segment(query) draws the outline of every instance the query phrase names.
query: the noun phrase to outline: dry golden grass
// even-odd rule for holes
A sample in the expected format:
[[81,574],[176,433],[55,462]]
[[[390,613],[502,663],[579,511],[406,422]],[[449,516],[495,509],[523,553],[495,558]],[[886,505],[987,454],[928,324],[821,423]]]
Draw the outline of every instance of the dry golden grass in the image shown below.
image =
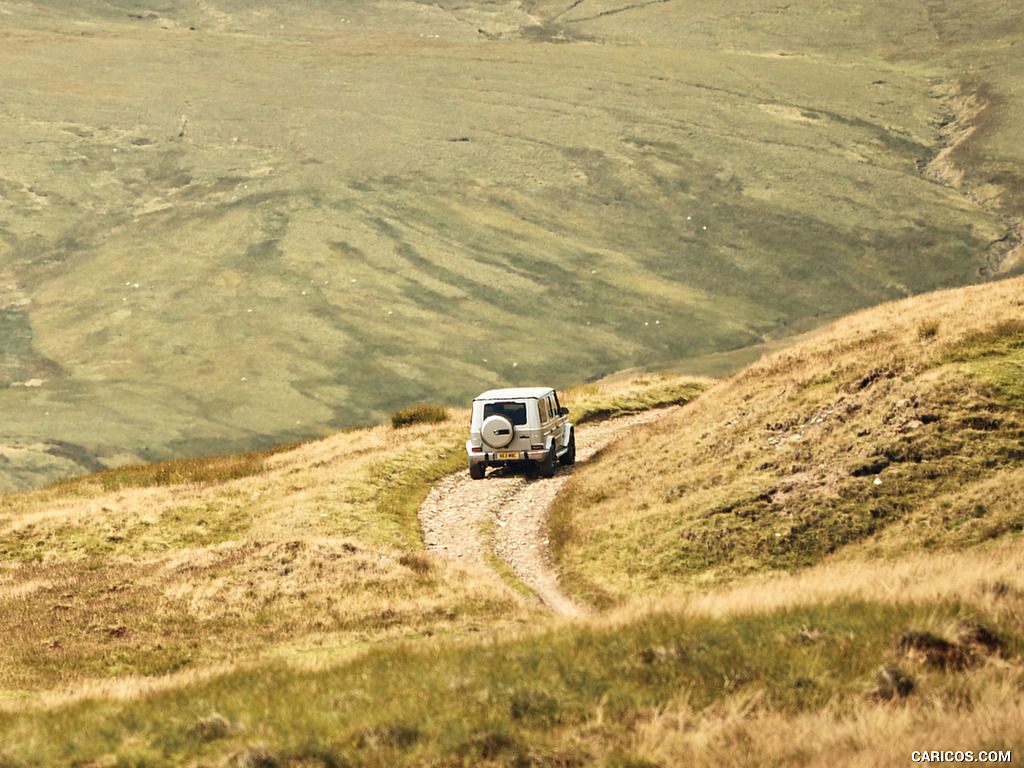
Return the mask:
[[756,573],[709,589],[696,589],[689,585],[681,585],[667,594],[637,600],[605,614],[603,620],[611,625],[634,622],[654,613],[678,613],[718,618],[755,614],[770,614],[818,604],[858,601],[886,604],[921,604],[937,601],[965,599],[976,610],[1020,622],[1019,613],[1024,607],[1024,539],[1017,537],[1012,540],[968,551],[906,552],[899,558],[835,558],[816,566],[789,573],[778,571]]
[[698,586],[760,569],[802,567],[859,542],[877,554],[896,553],[907,546],[958,547],[1021,531],[1021,469],[1024,416],[1020,319],[1024,282],[1018,279],[898,301],[836,322],[817,337],[762,360],[715,387],[677,413],[638,431],[574,476],[555,509],[557,547],[571,589],[606,606],[631,596],[656,595],[682,582]]
[[444,458],[461,439],[466,413],[450,424],[406,426],[399,433],[388,427],[345,433],[272,456],[261,473],[227,482],[102,490],[102,479],[86,478],[71,486],[0,498],[0,540],[5,559],[0,571],[0,604],[9,652],[0,668],[0,690],[19,696],[56,687],[73,698],[85,691],[148,689],[154,679],[187,684],[213,670],[271,655],[336,657],[382,639],[459,632],[478,626],[513,625],[530,615],[511,591],[484,575],[432,557],[421,551],[413,496],[430,472],[447,471]]
[[[68,743],[69,753],[99,759],[116,756],[157,765],[230,763],[261,756],[280,765],[362,764],[367,765],[516,765],[528,761],[597,765],[824,765],[827,760],[852,765],[878,765],[909,761],[910,751],[924,748],[1011,749],[1021,735],[1019,644],[1024,593],[1019,572],[1005,567],[1020,551],[1007,548],[988,575],[1007,577],[1000,590],[984,589],[1004,610],[993,616],[971,585],[985,583],[982,559],[959,579],[933,580],[953,556],[924,555],[893,576],[914,583],[894,594],[871,585],[888,577],[883,562],[808,570],[802,582],[778,576],[673,603],[653,604],[583,622],[527,625],[473,642],[430,639],[311,660],[289,657],[287,666],[263,662],[181,675],[179,679],[116,681],[82,686],[77,696],[48,696],[23,715],[10,732],[24,746],[30,728],[49,728]],[[1003,652],[979,657],[965,669],[941,670],[896,655],[892,640],[909,627],[952,637],[966,607],[979,611],[1005,642]],[[898,664],[913,682],[913,693],[890,701],[879,699],[876,677],[881,666]],[[227,724],[214,733],[195,732],[199,723]],[[918,603],[907,611],[892,607],[902,601]]]
[[915,706],[880,706],[867,698],[852,707],[826,707],[818,711],[798,714],[782,713],[768,708],[757,694],[732,701],[715,712],[697,712],[683,701],[653,711],[637,728],[631,751],[656,765],[743,766],[790,765],[816,768],[840,764],[857,768],[912,764],[912,752],[931,749],[1010,752],[1017,743],[1024,712],[1020,691],[1024,683],[1018,669],[1006,674],[996,664],[965,676],[957,683],[965,694],[982,692],[972,707],[951,707],[945,697],[926,694],[928,701]]
[[[824,766],[829,765],[873,766],[910,763],[912,751],[926,749],[1011,751],[1022,737],[1024,673],[1019,664],[1019,647],[1015,646],[955,673],[918,663],[892,650],[878,659],[879,675],[864,677],[859,695],[840,695],[814,711],[792,711],[776,706],[762,689],[748,690],[709,708],[693,704],[688,690],[646,712],[638,722],[629,745],[619,749],[653,765],[759,766],[764,765]],[[1024,539],[1017,537],[982,548],[936,552],[913,551],[891,559],[854,555],[792,573],[759,573],[710,589],[681,588],[674,594],[634,601],[591,622],[606,627],[632,627],[660,614],[727,619],[753,615],[780,616],[807,608],[852,604],[924,606],[958,604],[962,615],[954,620],[942,611],[926,611],[912,629],[954,641],[964,624],[980,616],[1000,627],[1002,638],[1020,637],[1024,627]],[[914,683],[912,695],[889,702],[877,700],[878,680],[885,664],[902,670]],[[801,631],[809,645],[824,641],[819,628],[809,624]],[[908,627],[896,625],[889,629],[891,639]],[[853,664],[860,651],[853,647],[850,659]]]

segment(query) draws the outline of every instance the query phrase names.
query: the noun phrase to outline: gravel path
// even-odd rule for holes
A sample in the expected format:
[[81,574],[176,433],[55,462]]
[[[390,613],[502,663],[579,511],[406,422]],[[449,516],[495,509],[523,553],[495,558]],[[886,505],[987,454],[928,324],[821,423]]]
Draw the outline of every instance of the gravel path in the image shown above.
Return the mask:
[[[491,469],[484,480],[473,481],[465,470],[445,478],[434,486],[418,512],[427,550],[489,570],[485,555],[492,551],[556,613],[569,616],[582,615],[587,609],[576,604],[560,588],[548,541],[548,525],[551,504],[575,468],[559,466],[553,478],[534,477],[521,470]],[[634,427],[663,417],[663,409],[576,427],[577,463],[587,461],[598,451]]]

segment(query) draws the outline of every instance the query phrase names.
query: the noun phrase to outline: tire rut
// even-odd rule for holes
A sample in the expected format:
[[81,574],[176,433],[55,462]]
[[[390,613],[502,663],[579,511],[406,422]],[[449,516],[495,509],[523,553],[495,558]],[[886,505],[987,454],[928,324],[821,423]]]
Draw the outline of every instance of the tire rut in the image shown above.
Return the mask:
[[[559,466],[553,478],[542,478],[509,469],[490,470],[484,480],[471,480],[467,469],[445,478],[433,487],[419,510],[419,518],[427,550],[453,560],[484,569],[500,580],[487,561],[488,555],[495,554],[556,614],[568,616],[583,616],[588,610],[573,601],[559,586],[557,571],[550,550],[548,529],[551,507],[557,495],[574,471],[574,466]],[[576,427],[577,464],[587,461],[597,452],[637,426],[659,419],[674,406]]]

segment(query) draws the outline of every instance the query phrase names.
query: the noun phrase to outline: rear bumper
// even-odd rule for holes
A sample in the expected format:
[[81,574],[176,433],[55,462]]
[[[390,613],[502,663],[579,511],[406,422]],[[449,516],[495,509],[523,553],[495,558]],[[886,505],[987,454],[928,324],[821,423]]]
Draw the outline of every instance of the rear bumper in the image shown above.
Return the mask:
[[526,451],[468,452],[468,456],[470,464],[483,464],[487,466],[495,466],[518,462],[534,461],[542,461],[547,455],[547,451]]

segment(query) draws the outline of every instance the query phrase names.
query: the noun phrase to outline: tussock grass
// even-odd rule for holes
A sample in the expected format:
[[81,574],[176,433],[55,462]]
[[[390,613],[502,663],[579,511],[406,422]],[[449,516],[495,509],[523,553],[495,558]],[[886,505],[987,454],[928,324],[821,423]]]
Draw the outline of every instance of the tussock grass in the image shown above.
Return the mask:
[[424,423],[438,423],[447,420],[449,416],[447,408],[440,405],[418,405],[399,410],[391,415],[391,423],[393,428],[400,428],[411,424]]
[[[93,685],[90,681],[131,677],[187,676],[198,669],[214,669],[229,659],[253,661],[269,654],[330,656],[343,649],[410,634],[463,633],[474,627],[513,624],[533,612],[522,608],[511,591],[479,575],[424,554],[416,512],[434,481],[463,467],[468,411],[460,408],[446,421],[341,433],[325,440],[243,454],[126,467],[59,483],[39,491],[0,497],[0,552],[5,562],[0,583],[0,615],[11,630],[8,640],[9,664],[0,670],[0,690],[29,692],[31,698],[62,681],[74,688]],[[676,402],[685,381],[651,376],[630,386],[616,386],[614,396],[638,408]],[[573,399],[584,412],[600,407],[613,395],[593,386]]]
[[[955,626],[963,607],[939,600],[915,604],[827,603],[767,613],[743,613],[722,619],[659,613],[613,627],[574,625],[462,646],[426,643],[372,650],[350,662],[307,671],[278,663],[198,682],[185,691],[155,694],[129,702],[83,703],[6,721],[14,744],[24,744],[31,727],[50,734],[75,734],[74,739],[54,738],[38,745],[34,757],[44,762],[57,754],[83,760],[109,754],[158,766],[197,760],[249,759],[259,754],[280,764],[453,765],[468,763],[510,766],[532,761],[605,765],[675,762],[690,756],[721,764],[743,764],[772,754],[789,761],[832,745],[841,755],[868,765],[923,736],[934,736],[941,722],[963,723],[965,744],[1008,749],[1020,732],[1017,674],[1006,671],[1003,658],[1019,658],[1019,637],[999,628],[1007,650],[976,654],[967,668],[946,671],[899,656],[897,639],[910,627]],[[900,664],[916,683],[897,705],[876,695],[878,668]],[[880,740],[859,729],[885,721]],[[990,618],[972,614],[976,624]]]

